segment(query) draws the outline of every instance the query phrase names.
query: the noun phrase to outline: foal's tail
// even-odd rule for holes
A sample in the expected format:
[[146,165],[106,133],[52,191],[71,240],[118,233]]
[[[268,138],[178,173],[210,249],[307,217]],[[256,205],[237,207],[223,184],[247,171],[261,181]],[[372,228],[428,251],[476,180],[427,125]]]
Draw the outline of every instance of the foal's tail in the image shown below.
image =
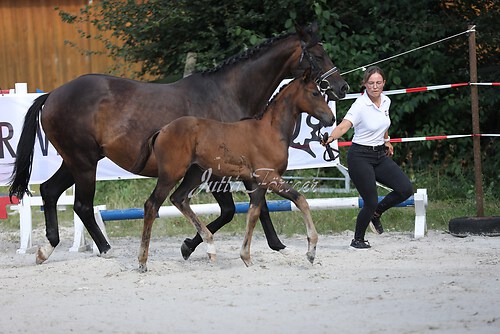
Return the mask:
[[25,119],[20,139],[17,146],[16,157],[12,174],[10,178],[10,185],[9,194],[11,201],[13,196],[22,199],[25,193],[31,195],[29,191],[28,186],[32,170],[32,164],[33,160],[35,139],[41,110],[50,93],[47,93],[35,99],[34,103],[28,110]]
[[161,130],[157,130],[159,131],[156,131],[151,135],[149,137],[141,146],[141,148],[138,156],[133,166],[131,167],[130,172],[135,173],[133,174],[138,174],[144,169],[147,162],[152,153],[153,147],[157,137]]

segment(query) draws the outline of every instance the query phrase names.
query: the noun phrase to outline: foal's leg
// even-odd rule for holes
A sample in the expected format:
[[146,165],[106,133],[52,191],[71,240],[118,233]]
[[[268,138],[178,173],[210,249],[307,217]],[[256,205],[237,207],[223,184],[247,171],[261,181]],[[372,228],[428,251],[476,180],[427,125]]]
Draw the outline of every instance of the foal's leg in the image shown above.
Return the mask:
[[[200,235],[203,241],[205,241],[207,245],[207,252],[208,256],[211,261],[216,261],[216,253],[215,246],[213,240],[213,235],[211,231],[200,221],[196,215],[192,210],[189,204],[189,197],[184,197],[183,200],[178,201],[180,197],[176,194],[177,190],[172,194],[171,199],[172,203],[177,207],[196,229],[198,233],[197,235]],[[185,257],[183,251],[183,258],[188,259]],[[181,251],[182,253],[182,246]]]
[[62,193],[69,187],[74,184],[73,177],[66,165],[63,162],[60,167],[52,177],[40,185],[40,191],[44,206],[44,212],[46,228],[46,236],[50,244],[39,247],[36,257],[36,263],[41,264],[49,258],[55,247],[60,243],[59,235],[57,211],[57,202]]
[[250,203],[247,215],[246,230],[243,243],[240,252],[240,257],[248,268],[252,263],[250,253],[250,247],[254,229],[259,216],[262,204],[265,199],[266,188],[255,188],[255,186],[250,194]]
[[[233,219],[235,212],[235,205],[229,184],[222,184],[220,188],[217,186],[212,188],[212,194],[218,203],[221,211],[220,216],[206,226],[211,233],[216,233],[219,229],[228,223]],[[203,173],[207,172],[203,170],[196,165],[194,165],[189,168],[182,182],[171,197],[172,204],[179,203],[185,201],[203,181]],[[267,206],[264,200],[260,216],[261,222],[269,247],[276,251],[282,250],[286,247],[279,239],[272,223]],[[192,239],[186,238],[181,246],[181,254],[186,261],[199,244],[203,241],[202,237],[198,233]],[[221,179],[213,174],[209,180],[210,184],[221,184]]]
[[269,188],[275,193],[283,197],[292,201],[299,209],[302,212],[307,232],[308,247],[308,251],[306,255],[309,261],[313,263],[315,258],[316,250],[318,239],[318,235],[313,222],[310,211],[308,203],[304,196],[294,189],[280,177],[276,179],[279,182],[275,183],[270,183]]
[[[179,207],[180,203],[189,202],[190,198],[198,186],[202,183],[204,170],[200,169],[198,165],[193,165],[188,170],[182,181],[170,198],[173,204],[177,207]],[[219,205],[221,212],[220,216],[212,222],[206,226],[212,234],[219,230],[223,226],[233,219],[235,211],[235,205],[230,191],[224,191],[218,192],[216,191],[212,193]],[[186,238],[181,246],[181,253],[184,259],[187,260],[198,245],[204,241],[198,232],[192,239]]]
[[175,186],[176,180],[171,180],[166,177],[159,176],[155,189],[146,201],[144,205],[144,223],[140,249],[138,257],[139,265],[139,270],[142,274],[147,271],[147,261],[150,242],[152,225],[158,213],[160,207],[173,187]]

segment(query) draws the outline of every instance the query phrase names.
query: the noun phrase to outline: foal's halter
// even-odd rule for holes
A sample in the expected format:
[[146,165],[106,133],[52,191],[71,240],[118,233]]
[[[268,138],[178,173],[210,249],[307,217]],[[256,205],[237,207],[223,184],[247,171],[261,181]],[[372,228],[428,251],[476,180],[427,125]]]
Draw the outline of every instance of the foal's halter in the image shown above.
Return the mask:
[[[316,83],[321,94],[328,96],[328,91],[332,94],[338,99],[340,99],[331,86],[327,78],[340,70],[334,66],[334,67],[324,73],[320,75],[316,78]],[[306,43],[302,42],[301,43],[302,52],[299,61],[300,64],[305,56],[309,62],[314,73],[321,73],[321,69],[317,62],[308,50]],[[323,159],[328,162],[336,160],[340,154],[339,150],[331,147],[328,143],[325,147],[325,151],[323,155]],[[322,142],[326,142],[328,139],[328,133],[325,133],[321,136],[318,128],[318,135]]]
[[[317,85],[320,91],[323,95],[329,91],[331,93],[338,99],[340,99],[331,86],[327,78],[340,70],[335,66],[334,67],[322,74],[317,77],[316,81]],[[312,68],[313,72],[321,73],[321,69],[317,62],[308,50],[306,43],[302,42],[301,43],[302,52],[299,61],[300,64],[305,56],[309,62]]]

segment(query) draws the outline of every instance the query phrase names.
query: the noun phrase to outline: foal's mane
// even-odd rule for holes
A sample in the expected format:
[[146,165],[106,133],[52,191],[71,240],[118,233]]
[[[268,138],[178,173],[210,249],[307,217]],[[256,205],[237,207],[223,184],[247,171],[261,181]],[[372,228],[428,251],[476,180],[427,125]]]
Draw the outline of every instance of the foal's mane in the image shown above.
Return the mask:
[[217,72],[224,68],[238,63],[242,61],[250,59],[263,52],[267,50],[271,47],[276,43],[294,34],[295,33],[287,33],[281,35],[270,38],[260,44],[248,49],[241,53],[230,57],[226,59],[218,65],[214,67],[200,72],[202,74],[209,74]]

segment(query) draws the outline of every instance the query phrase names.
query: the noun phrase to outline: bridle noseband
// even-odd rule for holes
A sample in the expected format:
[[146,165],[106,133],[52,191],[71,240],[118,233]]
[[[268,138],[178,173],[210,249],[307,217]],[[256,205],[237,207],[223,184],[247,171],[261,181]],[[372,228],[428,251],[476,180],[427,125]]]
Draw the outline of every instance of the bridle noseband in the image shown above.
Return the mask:
[[338,68],[334,66],[334,67],[318,77],[317,82],[318,86],[320,89],[321,93],[326,93],[329,89],[333,95],[338,99],[340,99],[335,93],[328,80],[327,79],[328,77],[337,72],[339,72]]

